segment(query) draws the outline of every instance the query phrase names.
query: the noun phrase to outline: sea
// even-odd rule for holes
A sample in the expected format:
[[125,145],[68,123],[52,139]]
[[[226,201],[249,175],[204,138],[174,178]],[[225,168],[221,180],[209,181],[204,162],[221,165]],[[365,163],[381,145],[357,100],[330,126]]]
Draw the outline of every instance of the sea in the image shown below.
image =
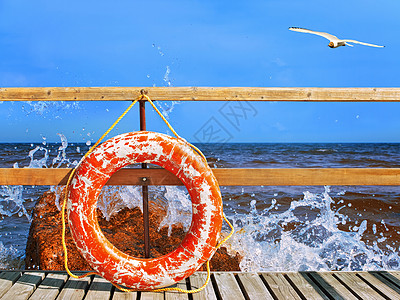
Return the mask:
[[[317,271],[340,270],[344,271],[375,270],[400,270],[400,186],[247,186],[231,187],[223,186],[221,190],[225,215],[235,228],[235,233],[225,245],[231,254],[239,253],[242,258],[240,265],[241,271]],[[331,168],[340,167],[363,168],[400,168],[400,144],[394,143],[226,143],[222,144],[196,144],[203,152],[212,168]],[[60,188],[52,186],[0,186],[0,269],[23,269],[26,243],[32,217],[32,211],[38,198],[47,190],[59,192]],[[55,168],[76,166],[90,145],[83,143],[71,143],[61,134],[59,143],[0,143],[0,168]],[[182,223],[187,231],[191,221],[191,203],[185,187],[162,186],[150,188],[150,198],[167,207],[167,214],[160,226],[166,226],[170,229],[173,223]],[[104,187],[99,207],[106,218],[125,206],[132,207],[141,205],[140,187],[133,186]],[[223,225],[224,235],[229,232],[228,225]],[[55,201],[60,208],[58,197]]]

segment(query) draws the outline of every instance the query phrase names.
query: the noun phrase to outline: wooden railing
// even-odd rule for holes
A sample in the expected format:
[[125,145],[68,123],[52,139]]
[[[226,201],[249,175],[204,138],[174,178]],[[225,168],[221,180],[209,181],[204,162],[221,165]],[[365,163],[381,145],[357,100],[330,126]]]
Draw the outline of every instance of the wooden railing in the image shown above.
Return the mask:
[[[63,88],[57,87],[47,88],[0,88],[0,101],[133,101],[143,90],[152,100],[197,101],[290,101],[323,102],[400,102],[400,88],[265,88],[243,87],[101,87],[69,87]],[[400,168],[295,168],[273,169],[218,168],[212,170],[221,186],[300,185],[400,185]],[[66,180],[71,169],[19,169],[1,168],[0,173],[0,185],[61,185],[66,184]],[[142,177],[148,177],[146,184],[155,185],[181,185],[180,181],[171,173],[162,169],[122,169],[112,176],[107,184],[114,185],[143,185]]]
[[400,101],[400,88],[285,88],[241,87],[126,87],[47,87],[43,88],[0,88],[0,101],[130,101],[135,99],[143,89],[152,100],[195,101],[305,101],[332,102],[396,102]]
[[[221,186],[293,186],[320,185],[399,185],[400,181],[400,168],[304,168],[270,169],[218,168],[212,170]],[[0,185],[65,185],[67,181],[68,175],[71,169],[22,169],[0,168]],[[107,183],[109,185],[143,185],[143,177],[147,177],[146,185],[182,185],[178,178],[167,170],[161,169],[121,169],[113,175]]]

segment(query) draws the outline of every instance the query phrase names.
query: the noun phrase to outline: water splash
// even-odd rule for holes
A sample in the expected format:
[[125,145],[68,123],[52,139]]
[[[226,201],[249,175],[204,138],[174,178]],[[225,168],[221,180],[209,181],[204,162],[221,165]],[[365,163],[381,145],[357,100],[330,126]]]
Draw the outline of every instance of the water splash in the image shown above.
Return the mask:
[[[3,229],[13,223],[23,227],[29,225],[31,221],[31,215],[30,210],[33,203],[29,196],[30,188],[22,186],[0,186],[0,228],[2,228],[0,236],[0,268],[10,268],[23,269],[24,250],[6,245],[15,239],[21,240],[25,236],[19,232],[23,229],[9,231]],[[57,155],[50,165],[49,158],[50,148],[47,148],[46,138],[42,137],[43,141],[41,146],[37,146],[28,152],[29,164],[24,168],[45,168],[52,167],[57,168],[63,166],[67,167],[76,165],[77,161],[72,162],[67,158],[66,151],[68,144],[67,140],[64,135],[58,134],[61,140],[61,145],[58,149]],[[18,161],[13,164],[13,168],[19,168]],[[24,217],[26,221],[19,219]],[[59,207],[59,198],[57,204]],[[35,146],[31,143],[31,147]],[[58,187],[56,189],[62,189]]]
[[165,83],[165,85],[169,87],[172,86],[171,82],[171,78],[170,80],[169,75],[171,71],[169,66],[167,65],[166,67],[166,71],[164,75],[163,80]]
[[[0,186],[0,215],[9,217],[17,214],[20,217],[25,216],[30,223],[31,218],[24,205],[25,199],[23,186]],[[28,156],[30,160],[29,165],[25,168],[48,168],[49,150],[43,146],[36,146],[34,149],[30,150]],[[77,165],[77,161],[75,159],[72,163],[67,157],[66,152],[68,145],[68,141],[64,135],[59,133],[58,135],[61,140],[61,145],[58,149],[58,155],[54,158],[50,167],[57,168],[64,166],[68,167]],[[12,166],[15,168],[19,168],[19,164],[17,162]],[[44,141],[46,141],[46,137],[42,137]]]
[[67,167],[74,167],[78,164],[77,160],[75,160],[71,162],[69,158],[67,158],[66,150],[68,146],[68,142],[66,137],[63,134],[57,133],[61,140],[61,145],[58,149],[58,152],[57,157],[54,158],[52,162],[52,168],[58,168],[62,166],[63,164]]
[[[28,155],[30,159],[30,162],[28,167],[26,168],[47,168],[48,153],[48,149],[44,147],[38,146],[37,146],[32,150],[30,151]],[[38,151],[43,151],[43,157],[39,158],[40,159],[35,159],[34,156]]]
[[[178,224],[182,224],[185,231],[190,228],[192,211],[191,201],[186,189],[180,187],[170,186],[149,186],[149,200],[165,208],[166,214],[159,226],[158,231],[165,227],[168,227],[168,236],[170,236],[172,232],[172,226]],[[102,213],[103,217],[108,221],[110,220],[111,216],[117,213],[124,208],[131,208],[139,207],[143,211],[142,195],[141,186],[120,186],[116,187],[110,186],[104,186],[98,199],[97,206]],[[60,191],[54,190],[56,194]]]
[[172,224],[182,223],[184,230],[188,231],[191,222],[192,206],[190,198],[187,191],[178,188],[174,186],[166,186],[165,189],[164,198],[167,202],[167,214],[161,222],[158,229],[159,230],[164,227],[168,227],[168,236],[170,236],[172,232]]
[[[169,102],[163,101],[160,101],[156,102],[158,106],[161,110],[162,114],[168,119],[170,115],[174,109],[176,105],[180,104],[180,101],[167,101]],[[171,70],[170,68],[167,64],[166,69],[166,71],[163,78],[164,84],[164,86],[171,87],[172,85],[172,79],[171,81],[170,76]]]
[[24,256],[23,252],[18,250],[14,247],[13,246],[7,247],[0,241],[0,269],[14,269],[19,270],[23,269],[23,260],[20,258]]
[[0,214],[4,219],[4,215],[9,217],[17,214],[19,218],[25,216],[30,223],[32,217],[28,213],[24,205],[23,192],[23,186],[0,186]]
[[[168,119],[170,115],[174,109],[177,104],[180,104],[180,101],[157,101],[156,104],[159,108],[160,109],[162,114]],[[165,72],[162,79],[163,81],[162,85],[168,87],[174,86],[173,85],[173,81],[170,76],[171,72],[170,62],[166,67]],[[157,44],[152,44],[152,47],[156,49],[159,55],[164,58],[166,56],[164,52],[162,51],[161,47],[156,45]],[[145,76],[148,78],[152,77],[149,73]],[[155,82],[152,86],[156,86]],[[173,61],[172,64],[174,63]]]
[[340,208],[335,211],[331,208],[333,201],[329,194],[329,188],[325,186],[325,191],[321,194],[305,192],[303,199],[291,202],[290,207],[285,211],[279,212],[274,209],[276,202],[266,209],[260,212],[256,208],[255,199],[250,204],[250,214],[235,214],[230,217],[236,228],[236,234],[227,242],[228,251],[233,254],[238,251],[243,257],[240,266],[242,271],[321,271],[339,270],[344,271],[393,269],[399,266],[400,258],[397,250],[389,247],[384,250],[379,247],[377,241],[368,246],[363,239],[363,235],[367,228],[367,221],[363,220],[359,226],[354,226],[350,232],[340,230],[338,225],[345,223],[348,217],[340,213]]
[[[51,165],[48,167],[49,151],[46,147],[41,146],[37,146],[29,152],[28,157],[30,158],[30,162],[27,168],[49,168],[47,167],[55,168],[59,168],[62,166],[68,167],[72,167],[76,166],[78,162],[75,160],[71,162],[67,157],[66,150],[68,146],[68,142],[66,138],[63,134],[57,133],[61,140],[61,146],[59,146],[57,155],[52,161]],[[43,152],[42,157],[38,159],[34,157],[35,155],[40,157],[40,152]]]
[[104,218],[108,221],[110,220],[111,216],[117,213],[122,209],[126,207],[131,209],[137,207],[139,207],[143,212],[142,204],[142,200],[141,191],[139,186],[118,186],[120,187],[105,186],[102,190],[100,195],[98,199],[97,206],[103,214]]
[[45,118],[47,117],[57,119],[61,118],[59,113],[71,112],[72,110],[76,110],[80,109],[79,102],[75,101],[71,102],[67,101],[68,102],[62,101],[24,101],[22,108],[26,115],[34,114],[42,116]]

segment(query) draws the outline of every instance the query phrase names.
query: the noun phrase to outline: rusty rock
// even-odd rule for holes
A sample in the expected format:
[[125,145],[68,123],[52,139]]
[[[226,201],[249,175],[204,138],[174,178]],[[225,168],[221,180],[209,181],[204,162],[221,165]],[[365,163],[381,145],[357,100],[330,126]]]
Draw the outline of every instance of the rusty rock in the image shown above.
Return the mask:
[[[33,216],[26,248],[25,269],[58,270],[65,270],[64,263],[64,257],[61,239],[62,226],[61,219],[61,213],[55,205],[55,192],[45,192],[38,200],[33,212]],[[144,257],[143,222],[143,216],[140,208],[124,208],[107,221],[98,209],[98,222],[106,238],[115,246],[122,251],[134,257]],[[181,224],[173,225],[171,236],[168,236],[168,228],[164,227],[158,230],[159,225],[166,213],[165,208],[151,201],[149,214],[150,224],[150,235],[151,257],[158,257],[169,253],[178,246],[186,234]],[[211,270],[216,271],[239,271],[240,255],[230,256],[225,248],[221,247],[215,254],[210,262]],[[66,239],[68,254],[68,265],[71,270],[90,270],[91,268],[79,253],[75,246],[67,224]],[[205,265],[200,269],[205,270]]]

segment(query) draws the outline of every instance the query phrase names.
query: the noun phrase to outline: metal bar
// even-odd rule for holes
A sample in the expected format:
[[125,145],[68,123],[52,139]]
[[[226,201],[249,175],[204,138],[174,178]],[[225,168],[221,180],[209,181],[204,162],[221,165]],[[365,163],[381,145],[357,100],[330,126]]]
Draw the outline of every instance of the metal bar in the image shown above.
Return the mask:
[[400,88],[309,88],[289,87],[285,88],[277,87],[144,87],[41,87],[43,88],[0,88],[0,101],[130,101],[141,95],[141,91],[145,89],[148,95],[152,100],[165,101],[173,100],[176,101],[292,101],[315,102],[400,102]]
[[[149,224],[149,216],[148,193],[148,185],[142,185],[143,211],[144,233],[145,254],[145,258],[150,258],[150,247]],[[140,130],[145,132],[146,128],[145,107],[145,100],[141,100],[139,101],[140,107],[139,106],[140,116]],[[147,164],[142,162],[141,167],[143,169],[147,169]],[[142,180],[144,183],[147,182],[147,178],[143,176]]]

